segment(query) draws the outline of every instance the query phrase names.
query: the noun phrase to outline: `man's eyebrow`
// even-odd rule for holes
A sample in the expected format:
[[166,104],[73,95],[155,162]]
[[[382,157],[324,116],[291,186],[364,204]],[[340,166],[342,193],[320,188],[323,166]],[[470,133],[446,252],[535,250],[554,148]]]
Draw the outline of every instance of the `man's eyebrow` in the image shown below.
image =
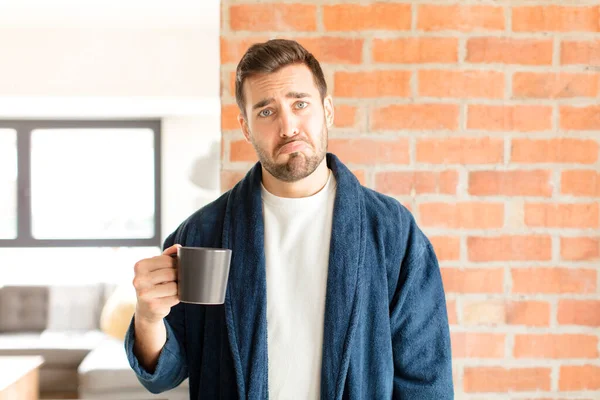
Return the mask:
[[252,109],[254,110],[265,106],[269,104],[274,101],[274,98],[270,97],[272,98],[265,98],[253,105]]
[[311,97],[311,95],[307,93],[297,92],[288,92],[286,96],[288,98],[300,98]]
[[[254,104],[252,108],[253,110],[264,107],[274,101],[274,98],[270,97],[272,98],[266,98],[261,100],[255,104]],[[298,92],[288,92],[286,95],[287,98],[309,98],[312,96],[308,93]]]

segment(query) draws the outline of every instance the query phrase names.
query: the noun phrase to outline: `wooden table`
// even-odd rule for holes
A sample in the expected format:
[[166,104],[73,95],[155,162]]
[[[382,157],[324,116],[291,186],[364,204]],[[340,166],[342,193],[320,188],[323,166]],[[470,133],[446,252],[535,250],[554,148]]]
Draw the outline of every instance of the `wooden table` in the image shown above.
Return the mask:
[[43,357],[39,356],[0,356],[0,400],[35,400],[39,399],[39,368],[44,362]]

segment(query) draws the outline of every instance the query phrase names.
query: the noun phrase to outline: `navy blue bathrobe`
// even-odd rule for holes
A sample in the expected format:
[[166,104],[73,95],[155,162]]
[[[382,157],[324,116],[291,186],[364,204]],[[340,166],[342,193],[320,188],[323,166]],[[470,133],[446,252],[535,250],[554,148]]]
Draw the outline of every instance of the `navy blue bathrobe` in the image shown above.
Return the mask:
[[[327,163],[337,180],[326,292],[321,378],[321,399],[453,399],[450,339],[444,292],[438,262],[430,242],[418,227],[409,211],[395,200],[362,186],[348,168],[334,154],[327,154]],[[154,394],[173,388],[189,377],[190,399],[268,399],[266,281],[261,193],[261,166],[258,162],[233,189],[189,217],[164,241],[165,248],[177,243],[186,246],[232,248],[232,258],[225,303],[221,305],[177,304],[165,319],[167,339],[154,372],[150,374],[141,367],[133,353],[134,330],[132,321],[124,344],[131,366],[144,386]]]

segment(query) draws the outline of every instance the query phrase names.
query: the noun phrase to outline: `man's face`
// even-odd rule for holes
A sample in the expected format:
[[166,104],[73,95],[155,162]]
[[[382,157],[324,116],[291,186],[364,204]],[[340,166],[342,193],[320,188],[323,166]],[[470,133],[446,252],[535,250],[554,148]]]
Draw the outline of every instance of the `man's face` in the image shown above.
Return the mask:
[[302,64],[294,64],[282,68],[275,73],[255,75],[246,79],[243,89],[246,103],[246,121],[241,114],[238,118],[245,137],[253,146],[263,167],[276,178],[285,182],[295,182],[312,174],[324,159],[327,149],[327,128],[333,122],[333,107],[330,95],[322,101],[309,68]]

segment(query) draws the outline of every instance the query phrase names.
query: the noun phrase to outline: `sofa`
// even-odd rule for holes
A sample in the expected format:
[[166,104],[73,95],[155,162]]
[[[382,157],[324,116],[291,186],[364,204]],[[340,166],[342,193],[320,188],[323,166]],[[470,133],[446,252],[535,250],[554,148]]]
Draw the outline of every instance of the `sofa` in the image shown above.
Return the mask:
[[[130,367],[123,347],[122,332],[118,335],[108,329],[106,307],[115,297],[115,285],[99,284],[75,286],[0,286],[0,355],[41,355],[45,360],[40,370],[40,390],[45,397],[75,395],[82,399],[121,399],[126,400],[158,398],[172,400],[189,399],[189,390],[187,380],[173,390],[157,395],[150,394],[139,382]],[[130,321],[130,315],[124,316]]]

